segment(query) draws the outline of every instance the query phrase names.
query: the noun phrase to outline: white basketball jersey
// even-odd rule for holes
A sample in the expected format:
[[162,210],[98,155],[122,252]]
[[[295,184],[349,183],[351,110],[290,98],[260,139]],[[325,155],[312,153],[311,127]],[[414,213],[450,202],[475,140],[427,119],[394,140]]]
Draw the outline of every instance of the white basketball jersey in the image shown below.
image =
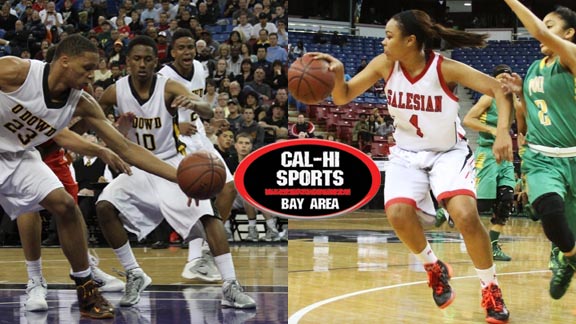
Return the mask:
[[[167,64],[157,72],[167,77],[184,85],[188,90],[201,97],[203,96],[208,75],[200,62],[196,60],[193,60],[194,72],[191,79],[185,77],[178,73],[175,67],[170,64]],[[195,123],[195,124],[199,133],[192,136],[180,135],[180,139],[184,142],[191,151],[195,151],[204,148],[210,140],[207,139],[205,129],[202,121],[194,111],[180,108],[178,122],[186,122]],[[203,136],[198,136],[200,134]]]
[[132,89],[129,81],[131,76],[126,76],[120,79],[116,83],[117,105],[120,114],[131,112],[136,116],[128,133],[127,137],[132,141],[147,149],[161,159],[166,159],[172,157],[181,152],[180,144],[177,138],[177,128],[175,124],[175,118],[170,113],[166,105],[165,96],[165,86],[168,79],[161,75],[157,75],[153,84],[153,91],[150,97],[144,102],[135,97],[136,91]]
[[0,130],[0,152],[17,152],[31,149],[55,136],[61,129],[67,126],[81,97],[82,90],[71,89],[66,102],[62,104],[51,103],[48,94],[48,90],[45,86],[48,77],[49,65],[37,60],[29,60],[30,68],[26,79],[20,88],[10,93],[0,91],[0,116],[2,123]]
[[396,143],[400,148],[410,151],[445,151],[451,148],[465,136],[458,114],[459,109],[458,98],[452,93],[443,79],[440,69],[443,57],[430,51],[430,57],[425,68],[420,75],[413,77],[403,70],[398,61],[394,65],[385,87],[390,115],[394,118],[395,131],[394,136]]

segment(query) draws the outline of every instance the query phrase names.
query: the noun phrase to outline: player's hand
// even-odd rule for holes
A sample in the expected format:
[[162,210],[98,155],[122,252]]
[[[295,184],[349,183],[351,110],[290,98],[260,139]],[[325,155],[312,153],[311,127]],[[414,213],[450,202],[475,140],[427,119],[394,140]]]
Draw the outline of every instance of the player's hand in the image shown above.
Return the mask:
[[132,176],[132,173],[129,165],[125,162],[114,152],[107,148],[103,148],[99,156],[105,164],[107,164],[113,171],[121,173],[125,173]]
[[343,63],[339,60],[332,56],[328,54],[319,52],[310,52],[305,54],[305,56],[310,55],[312,55],[314,59],[322,59],[328,61],[329,65],[329,70],[333,72],[338,75],[344,75],[344,71],[345,71]]
[[194,100],[188,96],[183,95],[179,95],[172,101],[171,106],[173,108],[182,108],[191,109],[193,110],[196,106],[196,104]]
[[126,137],[132,125],[133,120],[137,116],[132,112],[126,112],[128,113],[121,114],[116,121],[114,125],[120,133]]
[[521,77],[516,73],[512,73],[512,75],[505,73],[504,72],[502,80],[501,81],[502,86],[501,86],[505,94],[513,93],[514,94],[518,96],[522,96],[523,95],[522,91],[523,81]]
[[215,128],[214,129],[218,130],[224,128],[229,128],[230,124],[227,119],[219,118],[212,118],[210,121],[211,126]]
[[513,161],[512,139],[509,132],[504,130],[498,130],[496,136],[494,144],[492,149],[497,163],[501,163],[503,161]]
[[188,122],[182,122],[178,124],[181,134],[187,136],[191,136],[196,134],[198,130],[197,131],[197,127],[195,124]]

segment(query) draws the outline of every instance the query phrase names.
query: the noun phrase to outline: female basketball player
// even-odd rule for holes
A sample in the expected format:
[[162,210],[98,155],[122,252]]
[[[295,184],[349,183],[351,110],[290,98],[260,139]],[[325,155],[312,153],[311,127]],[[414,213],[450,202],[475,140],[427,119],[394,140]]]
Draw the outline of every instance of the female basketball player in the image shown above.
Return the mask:
[[441,204],[445,206],[462,235],[482,286],[482,305],[486,310],[486,321],[492,323],[507,323],[509,316],[496,277],[488,234],[480,220],[476,206],[474,182],[474,163],[473,154],[467,144],[458,116],[459,105],[453,91],[457,83],[496,98],[500,117],[493,151],[498,161],[512,159],[512,149],[509,128],[511,103],[505,95],[497,80],[461,63],[443,57],[425,48],[427,42],[435,38],[441,38],[457,47],[475,47],[485,45],[486,35],[473,34],[446,28],[432,22],[427,14],[418,10],[408,10],[395,15],[386,25],[386,35],[383,41],[384,53],[374,58],[365,69],[347,82],[344,81],[344,65],[329,54],[314,53],[316,59],[327,59],[330,63],[330,68],[336,75],[336,84],[332,93],[335,104],[344,104],[363,93],[380,79],[385,79],[389,110],[395,125],[394,138],[397,144],[391,149],[390,164],[385,181],[385,204],[387,217],[399,238],[425,265],[430,286],[433,290],[433,297],[438,307],[445,308],[454,300],[454,294],[448,282],[451,275],[451,267],[437,258],[426,239],[423,228],[417,216],[417,211],[434,215],[433,204],[429,194],[430,188]]
[[558,299],[564,295],[568,288],[576,266],[576,249],[574,231],[576,227],[576,199],[573,186],[576,180],[576,133],[573,126],[576,122],[576,100],[574,95],[576,68],[576,12],[564,7],[559,7],[544,17],[543,22],[519,2],[514,0],[505,0],[531,34],[541,42],[541,51],[545,57],[532,63],[526,74],[523,87],[520,79],[517,75],[508,81],[516,81],[515,93],[525,100],[526,136],[527,148],[523,155],[522,173],[526,176],[529,200],[541,220],[544,231],[549,240],[563,252],[558,254],[550,285],[551,298]]
[[[463,125],[479,132],[477,142],[478,146],[475,152],[476,162],[476,176],[477,206],[480,213],[492,213],[489,235],[492,246],[494,261],[511,261],[511,257],[503,252],[499,244],[499,236],[511,213],[514,199],[514,189],[516,182],[513,163],[509,161],[496,162],[492,151],[492,147],[498,118],[496,102],[491,96],[483,95],[478,101],[468,112],[463,120]],[[493,76],[499,80],[512,73],[512,69],[508,65],[500,64],[493,68]]]

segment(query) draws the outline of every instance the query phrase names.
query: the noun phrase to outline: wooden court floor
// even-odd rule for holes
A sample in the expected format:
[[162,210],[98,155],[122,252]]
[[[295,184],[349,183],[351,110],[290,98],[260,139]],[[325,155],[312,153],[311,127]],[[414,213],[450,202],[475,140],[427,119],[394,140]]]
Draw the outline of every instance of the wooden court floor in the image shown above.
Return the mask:
[[[257,304],[257,310],[239,310],[220,307],[221,283],[208,283],[183,279],[180,275],[186,261],[188,250],[176,247],[160,250],[145,248],[134,248],[134,252],[139,263],[152,279],[152,285],[143,292],[141,301],[134,307],[119,307],[118,303],[122,293],[103,293],[115,307],[116,317],[112,320],[93,320],[81,317],[77,308],[76,293],[69,275],[69,264],[58,247],[42,249],[43,271],[48,283],[49,291],[47,299],[49,307],[49,312],[26,312],[24,308],[25,296],[26,270],[21,248],[0,248],[0,319],[0,323],[33,323],[37,324],[60,323],[120,323],[136,324],[159,323],[176,323],[180,324],[193,323],[205,324],[226,323],[287,323],[287,243],[267,243],[235,243],[230,246],[238,279],[248,294],[254,298]],[[111,248],[99,248],[95,250],[100,259],[100,268],[110,274],[117,275],[112,269],[122,269]]]
[[[445,224],[441,228],[427,230],[427,235],[437,256],[452,265],[454,273],[451,283],[456,294],[456,298],[452,305],[443,310],[436,307],[426,282],[427,278],[422,266],[397,239],[381,211],[358,211],[342,217],[313,221],[289,221],[289,232],[288,285],[289,289],[288,308],[290,324],[303,323],[484,323],[485,311],[481,308],[480,284],[462,241],[456,231]],[[506,227],[501,239],[502,249],[514,259],[509,262],[497,262],[498,281],[502,288],[505,301],[511,314],[510,323],[576,323],[576,288],[572,286],[561,300],[553,300],[549,297],[548,288],[551,273],[548,268],[550,246],[541,229],[540,223],[521,218],[513,218]]]

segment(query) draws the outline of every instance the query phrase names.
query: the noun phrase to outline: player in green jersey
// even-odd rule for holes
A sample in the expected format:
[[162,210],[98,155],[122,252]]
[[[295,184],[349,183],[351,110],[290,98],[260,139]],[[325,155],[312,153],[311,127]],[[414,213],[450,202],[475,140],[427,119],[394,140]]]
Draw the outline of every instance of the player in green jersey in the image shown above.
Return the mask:
[[[477,142],[478,146],[475,152],[476,164],[476,192],[478,209],[480,213],[491,213],[491,225],[489,233],[492,246],[493,259],[499,261],[511,261],[511,257],[503,252],[499,244],[499,237],[511,213],[514,197],[514,188],[516,183],[513,163],[509,161],[496,162],[492,149],[495,138],[498,115],[495,99],[484,94],[464,117],[463,125],[479,132],[479,136]],[[512,74],[512,69],[507,65],[501,64],[494,68],[493,75],[497,80],[502,80],[505,74]]]
[[544,232],[548,238],[561,251],[556,258],[557,266],[552,269],[553,275],[550,284],[550,294],[553,299],[560,299],[566,292],[576,268],[576,246],[574,233],[576,218],[576,127],[576,86],[575,82],[576,70],[576,12],[564,7],[558,7],[541,20],[517,0],[505,0],[530,33],[541,42],[541,51],[546,57],[534,62],[528,70],[522,87],[518,76],[509,79],[509,86],[524,102],[524,108],[517,111],[519,131],[526,134],[526,142],[527,148],[523,156],[522,170],[526,177],[529,201],[541,219]]

